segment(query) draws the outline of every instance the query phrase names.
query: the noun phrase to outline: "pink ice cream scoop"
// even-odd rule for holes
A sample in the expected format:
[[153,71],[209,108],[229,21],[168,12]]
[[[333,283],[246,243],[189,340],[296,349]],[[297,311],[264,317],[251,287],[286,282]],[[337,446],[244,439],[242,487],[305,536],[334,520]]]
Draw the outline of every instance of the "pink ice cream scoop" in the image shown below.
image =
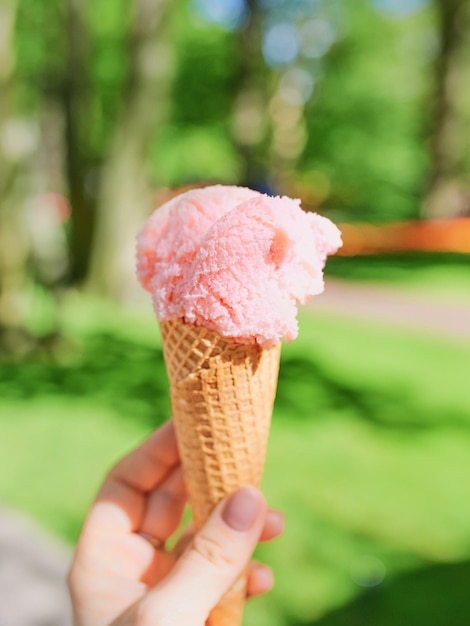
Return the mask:
[[244,188],[218,185],[190,191],[175,198],[154,212],[139,234],[137,250],[139,281],[152,295],[156,314],[159,320],[183,319],[186,323],[202,326],[238,343],[257,343],[267,348],[283,339],[289,341],[297,336],[297,304],[306,302],[311,296],[321,293],[324,289],[323,270],[327,256],[336,252],[342,244],[339,230],[330,220],[316,214],[303,212],[299,201],[284,197],[272,197]]

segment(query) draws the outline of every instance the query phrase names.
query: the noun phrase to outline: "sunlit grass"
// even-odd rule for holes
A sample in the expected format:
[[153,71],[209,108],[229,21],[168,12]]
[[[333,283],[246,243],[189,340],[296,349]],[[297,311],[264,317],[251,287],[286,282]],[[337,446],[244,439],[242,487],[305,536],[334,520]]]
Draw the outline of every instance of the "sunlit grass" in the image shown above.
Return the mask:
[[118,419],[113,411],[98,407],[90,402],[44,396],[40,398],[27,401],[5,401],[0,404],[0,494],[3,501],[30,514],[51,531],[72,543],[77,538],[84,514],[107,470],[150,431],[139,422]]
[[397,288],[417,298],[460,304],[470,304],[470,298],[470,254],[416,252],[401,253],[347,257],[336,256],[329,259],[325,269],[328,276],[349,280],[363,282],[369,282]]
[[[248,626],[305,625],[320,619],[324,626],[363,623],[347,616],[368,614],[359,597],[378,580],[377,593],[392,593],[403,577],[422,574],[423,585],[433,585],[429,567],[470,558],[470,481],[467,470],[470,453],[470,387],[467,383],[469,345],[414,332],[312,313],[302,314],[299,340],[285,346],[263,486],[271,504],[286,511],[287,529],[284,538],[259,550],[259,557],[273,565],[278,585],[270,597],[254,601],[247,611]],[[139,324],[139,315],[122,314],[99,304],[75,302],[64,310],[63,326],[69,340],[63,353],[21,363],[0,365],[0,499],[28,513],[53,532],[72,544],[76,540],[86,510],[106,470],[169,415],[166,380],[156,324],[148,314]],[[388,613],[386,607],[377,609],[372,623],[397,626],[401,622],[381,621]],[[455,577],[449,573],[449,587],[440,579],[446,594],[452,594]]]

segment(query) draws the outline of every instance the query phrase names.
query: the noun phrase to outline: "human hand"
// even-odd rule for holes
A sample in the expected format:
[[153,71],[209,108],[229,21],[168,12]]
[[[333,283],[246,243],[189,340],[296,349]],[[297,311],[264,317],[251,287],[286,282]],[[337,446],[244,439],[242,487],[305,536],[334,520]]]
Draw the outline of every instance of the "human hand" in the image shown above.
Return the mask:
[[[206,524],[181,555],[181,543],[172,550],[166,550],[165,544],[180,524],[186,501],[182,471],[172,422],[168,422],[111,470],[86,518],[69,575],[69,586],[73,605],[75,626],[183,626],[202,626],[211,610],[244,570],[258,541],[268,540],[282,533],[283,517],[279,512],[267,509],[263,496],[253,487],[243,487],[217,506]],[[270,568],[252,563],[248,580],[248,595],[258,595],[269,590],[273,583]]]

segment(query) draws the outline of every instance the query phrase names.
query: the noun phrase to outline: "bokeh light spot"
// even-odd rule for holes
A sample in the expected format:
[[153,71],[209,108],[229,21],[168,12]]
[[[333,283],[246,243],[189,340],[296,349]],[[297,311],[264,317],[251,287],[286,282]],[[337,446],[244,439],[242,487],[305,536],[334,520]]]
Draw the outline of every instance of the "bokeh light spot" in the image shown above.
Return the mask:
[[292,62],[298,55],[300,46],[298,29],[292,24],[282,23],[271,26],[266,32],[263,43],[263,53],[267,63],[272,66],[279,65],[284,65]]
[[383,562],[378,557],[371,555],[364,554],[356,557],[352,562],[350,566],[350,574],[353,581],[358,585],[362,587],[371,588],[376,586],[382,583],[386,574],[386,568]]
[[301,44],[301,51],[303,56],[310,58],[320,58],[326,54],[336,38],[335,32],[330,22],[324,19],[318,18],[307,21],[302,27],[300,32]]
[[18,161],[31,155],[37,147],[39,139],[39,131],[35,124],[29,120],[17,118],[9,118],[0,129],[0,149],[8,160],[12,162]]
[[381,12],[392,17],[405,17],[415,13],[429,5],[429,0],[372,0],[372,4]]
[[304,69],[300,68],[291,68],[285,72],[280,81],[279,86],[279,93],[281,98],[287,103],[293,105],[304,105],[308,100],[312,93],[314,81],[310,73]]
[[248,12],[245,0],[225,0],[221,3],[220,0],[193,0],[194,6],[199,14],[206,20],[213,23],[219,24],[230,30],[238,29],[245,22]]

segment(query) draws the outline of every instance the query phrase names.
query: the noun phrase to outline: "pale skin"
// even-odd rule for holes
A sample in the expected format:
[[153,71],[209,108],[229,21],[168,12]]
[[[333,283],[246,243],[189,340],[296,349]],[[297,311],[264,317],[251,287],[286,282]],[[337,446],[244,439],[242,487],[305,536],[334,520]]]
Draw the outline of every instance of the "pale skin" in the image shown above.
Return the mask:
[[[258,542],[276,538],[283,530],[283,516],[277,510],[268,509],[261,493],[253,488],[244,488],[218,505],[205,526],[194,538],[187,532],[172,551],[164,546],[180,525],[186,503],[186,494],[173,424],[170,420],[139,447],[119,462],[108,474],[86,518],[69,575],[69,586],[73,605],[75,626],[203,626],[211,610],[244,570]],[[262,564],[251,563],[247,592],[248,596],[263,594],[271,589],[273,582],[271,570]]]

